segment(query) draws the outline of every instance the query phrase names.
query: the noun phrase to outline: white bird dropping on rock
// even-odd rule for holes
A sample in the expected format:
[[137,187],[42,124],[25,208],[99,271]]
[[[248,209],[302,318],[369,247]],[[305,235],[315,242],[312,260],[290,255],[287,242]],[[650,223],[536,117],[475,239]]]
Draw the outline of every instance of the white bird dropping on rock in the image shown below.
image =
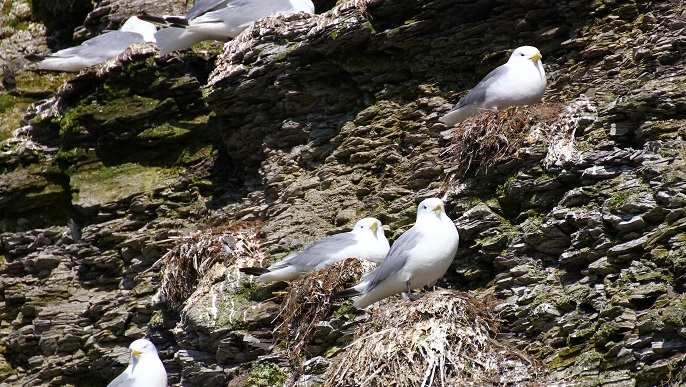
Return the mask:
[[306,249],[289,255],[282,260],[266,268],[251,267],[238,269],[242,272],[253,275],[259,276],[258,281],[264,283],[274,281],[287,281],[295,279],[307,272],[322,269],[330,264],[350,258],[357,258],[379,263],[383,260],[390,248],[380,221],[374,218],[364,218],[357,222],[352,231],[332,235],[320,240]]
[[516,49],[511,55],[508,62],[498,67],[492,71],[478,83],[476,87],[460,100],[450,112],[438,119],[448,126],[453,126],[463,121],[468,117],[477,114],[478,109],[498,109],[513,106],[521,106],[541,102],[547,83],[545,72],[541,60],[542,56],[537,48],[530,46],[523,46]]
[[85,68],[101,63],[122,53],[131,45],[136,43],[155,42],[156,27],[152,24],[142,20],[134,16],[128,19],[120,29],[115,31],[110,31],[85,41],[81,45],[64,49],[48,55],[29,54],[26,58],[33,61],[40,61],[39,68],[43,70],[48,70],[70,72],[78,72]]
[[157,350],[153,343],[145,339],[138,339],[129,345],[130,353],[129,365],[123,373],[109,383],[107,387],[167,387],[167,374],[163,364],[159,357]]
[[401,235],[393,245],[384,261],[379,267],[362,278],[362,282],[355,286],[333,295],[332,298],[341,298],[361,295],[352,305],[361,309],[392,295],[406,291],[410,295],[411,289],[431,286],[444,275],[453,260],[458,247],[459,237],[456,227],[453,222],[445,213],[443,200],[436,198],[429,198],[422,201],[418,206],[416,222],[414,226]]
[[237,36],[257,20],[272,14],[293,13],[304,12],[314,14],[314,6],[311,0],[236,0],[232,1],[220,0],[205,0],[196,4],[184,17],[178,16],[140,16],[145,20],[168,26],[159,30],[155,35],[161,57],[174,51],[188,48],[204,40],[219,40],[224,41]]

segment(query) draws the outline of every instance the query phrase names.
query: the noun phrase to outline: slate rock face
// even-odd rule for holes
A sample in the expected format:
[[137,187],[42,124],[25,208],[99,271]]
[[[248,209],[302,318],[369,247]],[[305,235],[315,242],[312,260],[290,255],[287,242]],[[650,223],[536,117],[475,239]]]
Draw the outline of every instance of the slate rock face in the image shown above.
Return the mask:
[[[684,382],[684,284],[686,176],[684,162],[686,10],[681,2],[497,1],[384,1],[343,4],[323,14],[265,18],[228,44],[218,56],[205,46],[183,55],[156,59],[152,45],[138,45],[100,68],[87,70],[62,85],[52,98],[28,108],[17,135],[2,143],[0,190],[0,282],[0,383],[23,385],[104,385],[124,368],[128,343],[145,335],[156,343],[173,385],[244,384],[262,380],[321,383],[321,375],[366,317],[344,313],[324,322],[309,347],[314,351],[299,370],[283,349],[272,345],[277,306],[248,285],[220,277],[197,303],[176,309],[159,298],[159,260],[182,234],[239,220],[262,223],[261,250],[277,259],[331,233],[348,230],[360,217],[376,216],[389,226],[386,233],[394,239],[414,222],[416,203],[424,197],[446,195],[447,206],[461,233],[460,249],[442,285],[496,298],[503,323],[500,336],[544,361],[553,380],[644,386],[667,381]],[[570,108],[561,114],[561,132],[533,133],[513,157],[483,172],[456,177],[449,153],[450,137],[437,119],[490,70],[505,61],[511,49],[526,43],[541,48],[550,82],[544,102],[561,101]],[[110,3],[88,20],[125,19],[125,10]]]

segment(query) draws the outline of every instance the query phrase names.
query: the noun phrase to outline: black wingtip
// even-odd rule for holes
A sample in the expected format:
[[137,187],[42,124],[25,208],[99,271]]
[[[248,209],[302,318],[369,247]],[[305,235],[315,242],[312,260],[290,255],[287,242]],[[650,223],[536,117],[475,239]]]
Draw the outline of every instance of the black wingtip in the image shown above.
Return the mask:
[[239,271],[250,275],[257,276],[268,273],[270,271],[266,268],[254,267],[246,267],[244,268],[239,268]]
[[31,55],[26,55],[24,58],[30,61],[34,62],[38,62],[44,60],[47,56],[48,55],[36,54],[29,54]]
[[183,28],[181,27],[186,27],[190,24],[189,23],[187,19],[183,17],[172,16],[169,16],[164,19],[173,26]]
[[168,23],[166,19],[164,17],[151,15],[140,15],[137,17],[141,20],[155,24],[162,25],[166,26]]
[[332,295],[331,294],[331,299],[349,298],[350,297],[357,296],[361,294],[360,292],[353,288],[349,288],[339,292]]

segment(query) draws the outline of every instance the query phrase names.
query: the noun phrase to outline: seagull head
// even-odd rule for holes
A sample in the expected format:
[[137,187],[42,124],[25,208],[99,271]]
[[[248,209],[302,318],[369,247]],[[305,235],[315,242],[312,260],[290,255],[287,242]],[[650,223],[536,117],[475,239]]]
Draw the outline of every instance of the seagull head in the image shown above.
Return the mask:
[[384,234],[383,226],[379,220],[375,218],[363,218],[356,223],[354,227],[352,232],[355,233],[363,232],[369,229],[377,239],[379,231],[382,237]]
[[534,63],[542,58],[540,51],[536,47],[530,46],[521,46],[514,50],[508,62],[515,61],[521,62],[530,61],[534,62]]
[[151,355],[158,356],[157,350],[153,343],[146,339],[138,339],[130,344],[129,349],[130,349],[131,357],[132,362],[136,363],[140,357],[146,357]]
[[417,212],[417,222],[421,218],[430,214],[434,214],[437,218],[441,218],[442,214],[444,214],[444,204],[442,200],[438,198],[426,198],[419,204]]

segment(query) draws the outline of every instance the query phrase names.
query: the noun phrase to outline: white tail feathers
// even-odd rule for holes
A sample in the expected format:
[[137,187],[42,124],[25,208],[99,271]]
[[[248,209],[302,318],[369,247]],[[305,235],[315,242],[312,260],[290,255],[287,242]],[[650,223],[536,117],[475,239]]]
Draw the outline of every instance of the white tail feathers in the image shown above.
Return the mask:
[[208,39],[207,34],[189,31],[184,28],[168,27],[161,29],[155,33],[155,38],[160,52],[158,56],[162,56],[178,50],[186,49],[204,40]]
[[155,25],[146,21],[142,20],[135,16],[128,19],[120,29],[120,31],[134,32],[142,35],[145,42],[155,42],[155,34],[157,30]]

